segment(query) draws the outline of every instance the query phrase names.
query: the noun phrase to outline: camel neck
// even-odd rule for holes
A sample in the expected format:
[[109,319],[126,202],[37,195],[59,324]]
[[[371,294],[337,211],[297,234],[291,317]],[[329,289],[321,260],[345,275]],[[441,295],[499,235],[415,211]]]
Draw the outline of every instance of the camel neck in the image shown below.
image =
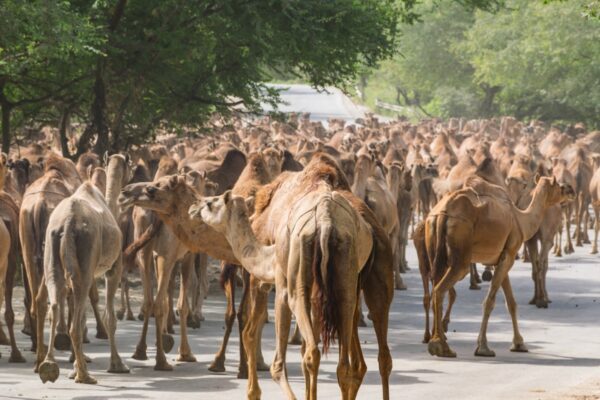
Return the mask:
[[241,264],[243,268],[260,280],[267,283],[274,283],[275,279],[274,268],[275,270],[275,245],[267,246],[261,244],[252,230],[250,222],[246,214],[239,214],[234,217],[234,221],[227,231],[225,235],[232,248],[234,254]]
[[367,183],[369,176],[369,174],[361,169],[359,169],[356,174],[354,179],[354,183],[352,187],[352,191],[356,196],[362,200],[364,200],[366,196],[366,191]]
[[523,236],[523,241],[530,239],[538,230],[542,222],[542,218],[547,206],[546,204],[547,196],[546,192],[542,190],[535,190],[532,194],[531,200],[527,208],[521,211],[515,206],[514,208],[517,213],[517,223]]
[[120,193],[123,176],[123,172],[118,166],[111,163],[108,170],[107,177],[106,190],[105,197],[109,208],[114,217],[117,219],[119,215],[118,197]]

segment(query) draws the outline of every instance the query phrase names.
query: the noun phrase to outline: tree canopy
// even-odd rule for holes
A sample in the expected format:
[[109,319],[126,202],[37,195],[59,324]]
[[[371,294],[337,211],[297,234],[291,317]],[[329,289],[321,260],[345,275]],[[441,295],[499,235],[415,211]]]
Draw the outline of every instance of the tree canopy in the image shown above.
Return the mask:
[[488,117],[492,115],[507,114],[526,119],[537,118],[549,121],[583,121],[595,126],[600,125],[600,23],[594,16],[594,10],[599,4],[588,0],[549,1],[507,0],[504,7],[494,13],[460,7],[450,1],[431,1],[423,1],[418,12],[423,15],[422,21],[411,26],[403,26],[398,55],[375,70],[368,81],[367,94],[386,101],[420,109],[424,113],[436,116]]

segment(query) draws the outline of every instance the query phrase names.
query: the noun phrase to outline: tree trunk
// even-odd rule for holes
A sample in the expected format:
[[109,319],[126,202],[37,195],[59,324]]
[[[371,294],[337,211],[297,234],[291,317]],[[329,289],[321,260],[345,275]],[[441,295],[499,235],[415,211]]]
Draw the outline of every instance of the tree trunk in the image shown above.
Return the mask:
[[67,107],[63,112],[61,118],[59,128],[59,132],[60,144],[63,157],[74,159],[75,157],[69,152],[67,133],[67,129],[70,123],[70,111]]
[[94,100],[92,104],[91,115],[92,125],[97,135],[97,139],[94,148],[94,152],[97,154],[104,154],[109,148],[109,131],[106,122],[106,91],[103,77],[104,65],[103,61],[99,60],[97,64],[96,73],[96,77],[94,85]]
[[12,106],[8,104],[4,103],[1,106],[2,110],[1,115],[2,113],[2,151],[9,155],[11,141],[10,122],[10,114],[12,110]]
[[486,84],[482,84],[481,87],[485,94],[483,102],[482,102],[480,111],[481,115],[485,117],[489,117],[493,115],[494,107],[494,101],[496,94],[500,92],[502,88],[499,86],[490,86]]

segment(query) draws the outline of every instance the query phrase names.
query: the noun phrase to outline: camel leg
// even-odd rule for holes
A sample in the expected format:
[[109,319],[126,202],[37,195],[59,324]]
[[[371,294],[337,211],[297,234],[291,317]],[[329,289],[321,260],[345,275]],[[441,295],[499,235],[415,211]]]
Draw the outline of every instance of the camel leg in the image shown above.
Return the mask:
[[422,343],[428,343],[431,338],[430,329],[430,314],[431,300],[429,280],[429,276],[421,274],[423,289],[424,292],[423,297],[423,305],[425,313],[425,328],[424,335]]
[[174,310],[174,306],[173,299],[175,291],[177,270],[180,269],[177,262],[172,270],[171,275],[169,282],[167,294],[167,302],[166,327],[167,334],[174,335],[174,325],[177,325],[178,323]]
[[192,352],[188,341],[187,330],[187,319],[189,310],[188,297],[188,293],[190,277],[193,273],[195,257],[195,254],[188,254],[184,259],[181,266],[180,293],[178,303],[178,308],[180,315],[180,330],[181,342],[179,347],[177,361],[196,362],[196,359]]
[[537,303],[538,299],[540,299],[540,291],[541,287],[540,282],[540,256],[538,252],[537,243],[537,238],[533,238],[524,243],[529,250],[531,260],[532,270],[532,278],[534,285],[534,294],[532,298],[529,303],[533,305]]
[[60,319],[59,308],[59,296],[58,291],[63,292],[63,288],[54,287],[50,292],[50,301],[51,305],[50,310],[50,324],[51,328],[47,353],[44,360],[39,367],[39,376],[44,384],[48,381],[55,382],[59,375],[59,369],[58,365],[55,361],[54,354],[54,343],[56,336],[58,321]]
[[35,299],[35,308],[31,315],[35,315],[36,333],[36,360],[34,372],[38,372],[39,367],[45,356],[46,349],[44,345],[44,328],[47,309],[47,290],[46,285],[42,282],[39,287]]
[[99,299],[99,295],[97,287],[96,280],[94,279],[89,295],[95,319],[96,319],[96,338],[101,339],[108,339],[108,335],[98,308]]
[[574,250],[571,238],[571,206],[569,205],[566,210],[565,213],[565,230],[566,230],[565,234],[567,243],[566,244],[564,250],[565,254],[570,254],[574,252]]
[[470,255],[463,255],[464,268],[449,266],[445,274],[438,283],[434,286],[432,295],[433,299],[434,319],[433,330],[433,334],[428,346],[428,350],[430,354],[440,357],[456,357],[456,353],[452,351],[447,343],[446,336],[443,330],[443,301],[446,292],[453,288],[456,282],[460,280],[469,269],[469,263]]
[[192,318],[194,322],[194,327],[199,328],[201,323],[204,319],[202,312],[203,303],[208,291],[208,276],[207,272],[208,262],[207,255],[203,253],[195,255],[195,275],[197,282],[197,286],[192,295],[193,299],[192,298],[193,309]]
[[480,290],[481,288],[479,285],[480,281],[476,265],[475,263],[471,263],[470,266],[470,285],[469,289],[474,290]]
[[502,283],[502,288],[506,301],[506,305],[511,317],[513,328],[513,342],[510,350],[514,352],[526,352],[528,351],[524,343],[523,338],[520,333],[518,326],[517,317],[517,304],[514,297],[508,274],[507,273]]
[[[494,357],[495,353],[488,347],[487,338],[487,327],[491,313],[495,304],[495,298],[498,290],[508,278],[508,272],[514,261],[514,254],[509,254],[505,249],[501,254],[487,295],[484,304],[483,318],[478,339],[478,346],[475,352],[476,356]],[[515,327],[515,341],[517,338],[516,333],[518,332],[516,325],[516,303],[513,305],[512,290],[510,290],[510,284],[508,280],[507,286],[509,290],[505,291],[505,295],[509,309],[513,318],[513,327]],[[508,300],[510,296],[512,300]]]
[[122,361],[118,352],[115,337],[117,322],[114,309],[114,300],[122,273],[122,265],[121,254],[119,258],[111,270],[107,271],[105,275],[106,295],[105,304],[105,318],[104,325],[107,327],[111,353],[110,358],[110,365],[106,372],[115,373],[129,373],[129,369]]
[[74,366],[75,374],[74,378],[76,383],[94,384],[98,382],[95,379],[89,375],[85,358],[82,347],[83,345],[83,331],[85,324],[85,315],[84,311],[86,298],[89,296],[90,286],[84,288],[78,287],[79,285],[73,285],[73,318],[70,330],[70,336],[72,341],[75,358]]
[[270,364],[268,364],[264,361],[264,357],[262,351],[262,335],[263,329],[265,325],[268,321],[268,308],[265,304],[261,311],[261,315],[259,319],[259,323],[257,327],[257,335],[256,333],[257,341],[257,363],[256,363],[258,371],[270,371]]
[[[57,333],[54,341],[54,345],[56,350],[67,351],[72,350],[72,346],[71,339],[68,333],[68,326],[71,326],[72,308],[69,302],[69,310],[67,314],[67,318],[65,318],[65,299],[61,297],[57,298],[59,309],[58,322]],[[70,290],[67,296],[67,301],[72,302],[72,295]],[[72,353],[73,358],[75,353]]]
[[588,234],[588,230],[590,223],[589,202],[586,201],[583,207],[584,208],[583,215],[584,220],[582,225],[582,229],[583,239],[584,244],[590,244],[589,236]]
[[261,395],[261,391],[258,383],[257,364],[258,342],[260,339],[258,335],[259,331],[259,325],[263,323],[264,319],[264,311],[267,307],[267,292],[260,291],[259,282],[251,276],[248,285],[248,298],[246,302],[247,312],[247,317],[242,336],[246,353],[248,385],[247,388],[247,399],[260,399]]
[[448,332],[448,327],[449,327],[451,311],[456,299],[456,292],[453,286],[448,291],[448,296],[449,300],[447,309],[442,321],[443,324],[443,328],[444,332]]
[[392,268],[385,268],[390,262],[376,258],[373,265],[373,269],[364,277],[362,284],[365,302],[371,314],[374,329],[376,334],[378,345],[378,365],[382,383],[383,397],[384,400],[389,400],[389,378],[392,368],[392,359],[387,340],[389,319],[389,313],[393,297],[393,288],[390,279],[393,273]]
[[553,250],[553,254],[557,257],[562,257],[562,237],[563,227],[562,216],[561,218],[561,222],[558,229],[557,233],[555,235],[555,242]]
[[[227,344],[236,318],[235,301],[235,283],[236,273],[231,273],[223,282],[223,287],[227,301],[227,305],[225,315],[225,330],[221,346],[216,354],[212,363],[208,369],[212,372],[225,372],[225,368],[224,364]],[[228,266],[223,262],[220,267],[225,268],[233,268],[233,266]]]
[[356,326],[358,314],[355,311],[355,315],[353,319],[353,327],[351,335],[350,354],[350,367],[353,379],[349,388],[347,397],[352,400],[357,397],[358,391],[366,373],[367,369],[360,343],[360,339],[358,335],[357,324]]
[[33,344],[36,335],[33,332],[33,327],[31,311],[32,307],[32,293],[31,291],[27,273],[26,272],[24,263],[22,261],[21,272],[22,276],[25,295],[24,296],[24,304],[25,308],[24,312],[23,325],[21,332],[31,338]]
[[152,252],[146,249],[142,249],[140,252],[142,262],[140,263],[142,283],[144,294],[143,298],[144,302],[143,306],[142,306],[145,311],[143,314],[143,325],[141,335],[132,358],[138,360],[147,360],[147,346],[146,341],[150,315],[153,305],[152,282],[152,260],[153,262]]
[[[272,378],[282,389],[288,399],[296,399],[289,383],[286,363],[287,341],[291,323],[291,311],[288,306],[284,294],[276,291],[275,296],[275,328],[276,346],[274,358],[270,370]],[[276,282],[276,287],[280,287],[284,286],[284,279],[279,269],[277,269]],[[296,323],[296,331],[299,333],[298,325]]]
[[[173,368],[167,361],[165,353],[165,346],[169,341],[166,337],[171,335],[165,334],[166,324],[166,319],[168,316],[168,291],[174,263],[168,262],[161,254],[156,259],[156,264],[158,287],[153,309],[155,318],[156,330],[156,361],[155,370],[172,371]],[[170,341],[172,342],[172,336]]]
[[548,255],[549,249],[551,245],[551,242],[547,241],[542,243],[542,248],[540,264],[541,274],[541,280],[540,278],[541,285],[541,289],[540,291],[542,296],[543,302],[542,304],[543,308],[547,308],[549,303],[552,303],[548,296],[546,288],[546,277],[548,269]]
[[250,313],[249,304],[251,278],[249,273],[242,269],[241,269],[243,285],[240,303],[237,314],[238,325],[240,341],[240,358],[237,379],[248,379],[248,365],[244,341],[242,340],[243,336],[244,327],[247,322],[249,311]]
[[126,269],[124,269],[123,272],[123,276],[121,277],[120,292],[120,307],[118,311],[116,313],[118,320],[123,320],[124,317],[126,312],[126,305],[125,294],[127,282],[126,273],[127,275]]
[[[9,251],[7,272],[5,282],[5,289],[4,293],[5,299],[5,319],[9,335],[11,350],[11,354],[9,360],[12,363],[21,363],[26,361],[21,354],[16,344],[16,339],[14,333],[14,312],[12,306],[13,289],[15,282],[15,277],[17,269],[16,249],[14,248]],[[23,279],[26,280],[25,276]]]
[[584,197],[583,193],[579,193],[576,200],[575,213],[576,222],[575,235],[575,241],[576,241],[575,245],[578,247],[583,247],[583,239],[582,222],[584,210]]
[[127,275],[123,275],[125,276],[124,283],[125,300],[126,306],[126,320],[131,321],[135,321],[135,317],[134,317],[131,305],[130,298],[130,286],[128,278],[127,280]]
[[592,247],[591,254],[597,254],[598,252],[598,233],[600,229],[600,223],[599,219],[600,215],[600,207],[598,207],[594,206],[594,212],[595,216],[594,221],[594,237]]

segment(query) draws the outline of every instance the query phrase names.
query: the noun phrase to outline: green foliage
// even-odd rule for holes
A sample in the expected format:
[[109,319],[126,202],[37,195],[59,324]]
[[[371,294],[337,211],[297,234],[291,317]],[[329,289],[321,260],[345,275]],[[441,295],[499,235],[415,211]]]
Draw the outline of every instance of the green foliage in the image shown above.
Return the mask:
[[[506,0],[506,7],[492,13],[458,6],[454,1],[431,1],[423,2],[422,22],[402,29],[403,39],[399,47],[400,55],[384,63],[371,75],[367,96],[382,96],[384,101],[422,108],[431,114],[445,117],[456,116],[477,117],[498,114],[510,114],[522,118],[538,118],[547,120],[585,121],[597,127],[600,123],[600,26],[595,19],[582,17],[582,11],[594,5],[586,0],[544,2],[525,0]],[[378,91],[381,82],[402,91],[403,95]]]

